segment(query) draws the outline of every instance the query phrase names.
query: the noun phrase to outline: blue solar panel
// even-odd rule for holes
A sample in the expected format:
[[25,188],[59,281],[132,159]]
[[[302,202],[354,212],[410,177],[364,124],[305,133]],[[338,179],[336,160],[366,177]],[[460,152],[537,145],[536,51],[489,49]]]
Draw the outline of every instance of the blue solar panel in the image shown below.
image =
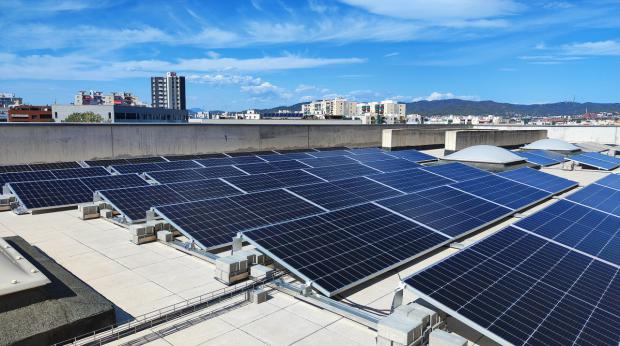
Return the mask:
[[150,185],[152,186],[137,187],[107,190],[97,192],[106,202],[110,204],[130,222],[136,222],[145,220],[147,211],[155,206],[175,203],[186,202],[187,200],[170,188],[165,185]]
[[620,340],[620,307],[618,296],[620,289],[620,279],[617,268],[521,231],[512,226],[485,239],[406,279],[406,283],[416,295],[457,319],[461,320],[500,344],[529,345],[617,345]]
[[356,155],[363,155],[377,153],[381,153],[385,152],[380,148],[374,147],[369,147],[365,148],[350,148],[347,150]]
[[230,177],[224,178],[226,181],[244,191],[248,192],[252,192],[269,190],[282,188],[284,184],[280,181],[272,177],[267,174],[258,174],[256,175],[250,175],[234,177]]
[[556,164],[563,162],[563,160],[558,161],[553,159],[537,155],[534,153],[527,151],[523,151],[525,152],[515,152],[517,155],[523,158],[528,162],[538,165],[543,166],[548,166]]
[[385,173],[390,172],[400,171],[414,168],[422,166],[412,161],[407,160],[403,159],[390,159],[388,160],[375,161],[369,162],[365,162],[364,164]]
[[595,208],[620,217],[620,190],[617,190],[596,184],[592,184],[568,196],[567,199],[590,207]]
[[390,197],[401,195],[401,193],[386,186],[362,177],[341,180],[334,182],[326,182],[289,188],[293,192],[327,209],[331,210],[338,209]]
[[242,157],[219,158],[205,159],[195,160],[196,162],[205,167],[224,166],[238,164],[257,163],[266,161],[256,156],[240,156]]
[[535,233],[547,238],[620,266],[620,222],[620,218],[564,200],[560,200],[546,208],[516,223],[516,227]]
[[141,164],[134,164],[124,165],[116,166],[118,165],[111,166],[112,170],[113,170],[121,174],[137,173],[141,174],[141,173],[153,171],[158,171],[162,169],[155,163],[143,163]]
[[363,176],[379,173],[381,173],[374,169],[364,165],[357,163],[352,164],[348,164],[333,166],[304,169],[304,171],[308,172],[321,178],[330,181],[352,178],[352,177]]
[[18,172],[31,171],[33,170],[26,164],[22,164],[24,165],[6,165],[0,166],[0,173]]
[[620,175],[616,174],[611,174],[595,182],[596,184],[608,187],[615,189],[620,190]]
[[159,156],[156,156],[152,157],[146,157],[132,158],[128,158],[126,159],[129,164],[136,164],[149,163],[153,163],[166,162],[166,160]]
[[218,178],[238,176],[246,175],[247,174],[232,166],[218,166],[214,167],[210,167],[206,168],[194,169],[194,172],[197,172],[205,178],[209,179],[210,178]]
[[455,181],[463,181],[485,177],[492,175],[492,174],[486,171],[476,168],[460,163],[448,163],[450,164],[445,164],[433,166],[429,166],[422,168],[425,170],[452,180]]
[[615,156],[605,155],[595,152],[586,152],[581,154],[581,155],[595,159],[615,164],[620,165],[620,158],[616,158]]
[[452,186],[461,190],[499,204],[503,205],[512,209],[517,210],[536,203],[551,196],[551,193],[519,183],[494,175],[453,184]]
[[111,166],[126,165],[131,163],[125,159],[103,159],[101,160],[88,160],[84,161],[88,166],[93,167],[106,167]]
[[504,172],[497,174],[503,177],[509,179],[531,186],[544,190],[553,194],[556,194],[577,186],[579,184],[573,181],[550,174],[526,167]]
[[147,172],[146,175],[149,178],[163,184],[168,183],[197,180],[205,179],[202,175],[192,169],[181,169],[177,170],[161,171],[151,172]]
[[166,162],[156,163],[157,166],[159,166],[159,170],[171,170],[182,169],[201,168],[202,166],[197,163],[193,161],[185,161],[182,160],[178,161]]
[[312,283],[314,287],[327,295],[331,296],[381,274],[431,250],[446,242],[448,238],[372,204],[364,204],[349,208],[244,232],[243,237],[293,272]]
[[236,165],[237,168],[241,170],[250,174],[256,174],[273,172],[289,170],[305,168],[308,168],[308,166],[298,161],[294,160],[286,160],[288,161],[265,162],[261,163],[243,164]]
[[464,235],[505,217],[513,213],[512,210],[484,200],[446,186],[442,186],[428,190],[383,200],[377,203],[419,222],[450,237],[456,237]]
[[314,157],[304,152],[298,152],[296,153],[275,154],[269,155],[267,155],[259,156],[263,159],[270,162],[301,159],[307,159],[312,158]]
[[120,188],[131,187],[146,186],[150,185],[136,174],[128,174],[126,175],[120,175],[106,176],[83,178],[80,179],[84,185],[86,185],[92,192],[100,190],[116,189]]
[[239,157],[253,157],[267,155],[275,154],[277,153],[275,151],[267,150],[264,151],[243,152],[235,152],[225,153],[229,156],[234,158]]
[[276,152],[281,154],[298,153],[308,153],[317,152],[317,150],[310,148],[306,148],[304,149],[291,149],[277,150],[273,150]]
[[223,197],[231,195],[236,195],[244,193],[219,179],[209,179],[207,180],[202,180],[182,182],[166,184],[169,188],[173,190],[188,200],[193,201]]
[[181,155],[177,155],[165,156],[165,159],[172,161],[195,160],[198,159],[217,158],[221,158],[228,157],[228,156],[222,153],[214,153],[210,154],[197,154]]
[[93,201],[93,192],[78,179],[73,179],[36,181],[11,183],[10,182],[9,187],[14,193],[22,206],[29,210],[56,207],[70,206],[82,203]]
[[331,150],[327,151],[321,151],[309,153],[311,155],[318,158],[330,157],[339,156],[341,157],[347,155],[352,155],[351,151],[345,150]]
[[282,190],[275,190],[244,195],[172,205],[155,207],[156,213],[172,223],[177,229],[196,241],[204,248],[208,249],[221,246],[230,243],[232,239],[238,232],[257,227],[320,213],[321,209],[293,195]]
[[417,162],[421,162],[432,161],[437,160],[437,158],[428,154],[420,152],[411,148],[410,150],[406,150],[390,151],[389,154],[395,156],[412,161]]
[[368,176],[369,178],[401,191],[408,193],[453,183],[453,181],[420,169],[412,169],[410,170],[372,175]]
[[348,157],[342,156],[335,156],[331,157],[328,157],[308,159],[303,159],[299,161],[311,167],[323,167],[347,164],[357,163],[358,162]]
[[[612,170],[620,166],[620,163],[614,163],[589,156],[584,154],[580,154],[569,157],[569,159],[578,163],[600,169],[605,170]],[[603,156],[605,155],[597,154]]]
[[23,172],[16,172],[4,173],[0,174],[0,187],[8,183],[13,182],[35,181],[48,180],[52,180],[57,178],[49,171],[27,171]]
[[373,153],[360,154],[352,155],[348,155],[347,157],[363,163],[366,162],[378,161],[383,160],[396,159],[396,157],[384,153],[378,152]]
[[49,171],[54,175],[56,179],[64,179],[86,177],[102,176],[111,175],[105,168],[101,167],[89,167],[87,168],[76,168],[56,170]]
[[81,166],[75,161],[71,161],[69,162],[63,162],[47,163],[33,164],[29,164],[30,169],[34,171],[47,170],[63,169],[76,168],[80,168]]
[[307,173],[301,170],[293,170],[289,171],[285,171],[270,173],[267,175],[280,181],[283,187],[288,187],[316,183],[324,181],[317,177]]

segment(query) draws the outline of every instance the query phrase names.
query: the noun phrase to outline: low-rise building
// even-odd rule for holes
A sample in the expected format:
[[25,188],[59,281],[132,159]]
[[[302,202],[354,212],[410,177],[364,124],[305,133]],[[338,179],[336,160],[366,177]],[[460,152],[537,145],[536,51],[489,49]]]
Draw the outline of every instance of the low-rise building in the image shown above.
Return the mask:
[[10,108],[8,112],[8,122],[54,122],[52,115],[52,107],[48,105],[44,106],[24,105],[18,105]]
[[314,101],[310,103],[302,105],[302,112],[303,116],[330,119],[334,119],[351,118],[357,114],[357,102],[344,99],[337,98],[332,100],[322,100]]
[[117,105],[52,105],[53,121],[60,122],[65,121],[68,116],[74,113],[82,113],[91,112],[99,115],[103,118],[103,122],[112,123],[184,123],[188,122],[188,114],[187,110],[163,108],[155,108],[143,106]]

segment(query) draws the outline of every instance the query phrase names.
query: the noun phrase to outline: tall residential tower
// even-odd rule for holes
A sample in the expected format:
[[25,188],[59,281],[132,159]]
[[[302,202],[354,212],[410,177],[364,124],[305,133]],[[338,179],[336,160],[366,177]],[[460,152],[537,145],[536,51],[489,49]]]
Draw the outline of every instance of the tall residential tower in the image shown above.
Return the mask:
[[159,108],[165,108],[186,110],[185,84],[185,76],[179,76],[174,72],[168,72],[165,77],[151,77],[151,85],[152,107]]

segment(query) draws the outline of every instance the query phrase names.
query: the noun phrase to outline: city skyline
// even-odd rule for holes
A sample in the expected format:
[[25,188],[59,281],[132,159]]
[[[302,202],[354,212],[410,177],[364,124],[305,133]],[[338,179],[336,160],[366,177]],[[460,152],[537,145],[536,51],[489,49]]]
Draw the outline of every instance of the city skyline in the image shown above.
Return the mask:
[[77,90],[131,91],[144,100],[150,100],[150,77],[174,71],[187,77],[187,106],[210,109],[235,110],[286,105],[323,98],[340,97],[361,101],[389,99],[402,102],[456,98],[530,104],[573,100],[585,102],[618,102],[616,82],[619,78],[620,39],[618,35],[620,7],[619,1],[530,1],[494,0],[438,1],[428,4],[423,1],[392,0],[379,2],[362,0],[323,1],[253,1],[226,3],[215,1],[183,1],[175,5],[159,1],[144,5],[120,1],[103,1],[96,4],[66,0],[37,2],[10,1],[1,15],[5,43],[0,58],[0,91],[15,93],[30,104],[69,103]]

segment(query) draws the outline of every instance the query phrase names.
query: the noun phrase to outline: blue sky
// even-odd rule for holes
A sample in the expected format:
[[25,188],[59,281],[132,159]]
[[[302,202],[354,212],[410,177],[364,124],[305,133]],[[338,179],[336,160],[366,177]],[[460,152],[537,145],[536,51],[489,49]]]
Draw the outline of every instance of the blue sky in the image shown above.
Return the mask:
[[313,0],[241,0],[131,1],[111,0],[89,1],[80,0],[32,1],[4,0],[0,14],[1,47],[0,52],[0,92],[14,92],[30,103],[69,103],[77,90],[131,91],[150,103],[149,77],[174,70],[187,77],[188,107],[229,110],[287,105],[318,98],[339,96],[362,101],[389,99],[405,102],[414,100],[456,98],[522,103],[542,103],[568,100],[602,102],[620,102],[620,1],[472,0],[347,0],[335,1]]

